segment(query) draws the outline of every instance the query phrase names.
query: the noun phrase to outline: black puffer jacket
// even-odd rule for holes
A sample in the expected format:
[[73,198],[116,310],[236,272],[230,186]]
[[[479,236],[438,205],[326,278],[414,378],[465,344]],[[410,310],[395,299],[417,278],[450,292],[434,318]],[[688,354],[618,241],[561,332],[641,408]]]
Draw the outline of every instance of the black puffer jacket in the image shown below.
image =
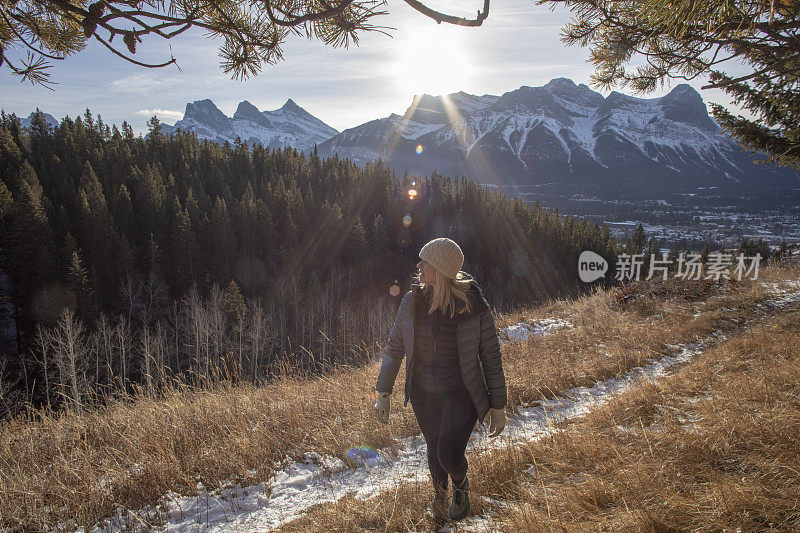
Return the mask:
[[[468,295],[472,304],[472,311],[465,315],[456,315],[460,320],[457,327],[456,336],[460,366],[465,386],[469,391],[481,420],[490,408],[504,408],[507,402],[507,391],[501,356],[499,341],[491,310],[476,281],[471,279],[471,286]],[[404,295],[391,330],[375,390],[391,393],[403,359],[406,359],[406,377],[404,406],[408,402],[411,372],[414,364],[413,354],[415,327],[413,310],[415,300],[422,297],[419,285],[413,284],[412,289]]]

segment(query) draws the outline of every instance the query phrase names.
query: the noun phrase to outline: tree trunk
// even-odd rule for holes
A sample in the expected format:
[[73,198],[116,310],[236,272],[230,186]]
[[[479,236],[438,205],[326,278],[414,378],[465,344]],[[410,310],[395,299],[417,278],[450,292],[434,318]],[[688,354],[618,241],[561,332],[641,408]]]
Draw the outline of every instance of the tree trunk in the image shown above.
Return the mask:
[[147,396],[151,398],[153,394],[151,352],[152,347],[149,327],[145,321],[142,325],[141,334],[141,338],[142,354],[144,366],[144,376]]

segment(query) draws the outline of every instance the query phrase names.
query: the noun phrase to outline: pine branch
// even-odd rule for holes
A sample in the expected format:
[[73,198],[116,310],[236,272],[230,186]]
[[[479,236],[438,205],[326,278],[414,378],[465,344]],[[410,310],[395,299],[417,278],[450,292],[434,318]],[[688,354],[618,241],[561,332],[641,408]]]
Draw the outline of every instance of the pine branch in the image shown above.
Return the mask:
[[489,15],[490,0],[484,0],[484,4],[483,11],[478,11],[475,19],[468,19],[442,13],[432,9],[417,0],[402,0],[407,4],[414,9],[426,16],[433,19],[439,24],[443,22],[455,25],[476,27],[481,26],[483,22]]

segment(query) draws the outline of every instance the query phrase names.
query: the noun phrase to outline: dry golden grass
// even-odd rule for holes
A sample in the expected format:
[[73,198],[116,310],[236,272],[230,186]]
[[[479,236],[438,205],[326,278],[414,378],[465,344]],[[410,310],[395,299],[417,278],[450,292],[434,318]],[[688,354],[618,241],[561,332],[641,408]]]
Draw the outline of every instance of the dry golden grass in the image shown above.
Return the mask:
[[533,473],[502,495],[516,505],[497,513],[499,531],[587,531],[800,531],[800,341],[797,336],[800,316],[798,309],[743,332],[665,380],[628,392],[561,434],[507,453],[526,457],[522,462],[537,463]]
[[[794,309],[769,320],[750,313],[731,312],[733,318],[721,326],[728,338],[664,380],[650,382],[615,397],[613,401],[547,439],[469,456],[474,515],[487,514],[493,522],[462,527],[466,531],[646,531],[800,531],[800,358],[800,310]],[[367,530],[416,531],[434,528],[421,513],[433,492],[426,484],[404,484],[367,501],[346,500],[317,508],[283,528],[290,531],[360,531]],[[721,294],[713,296],[727,308],[752,304],[750,299]],[[709,299],[699,302],[713,317],[719,314]],[[748,322],[742,324],[740,315],[748,315]]]
[[[185,494],[196,493],[198,480],[211,489],[232,476],[251,483],[268,477],[275,466],[288,456],[298,458],[308,451],[336,455],[345,460],[343,442],[382,448],[395,442],[388,428],[375,426],[371,406],[377,368],[371,368],[341,369],[325,377],[307,380],[290,378],[260,388],[223,382],[209,390],[168,390],[161,399],[139,398],[130,402],[115,403],[83,417],[70,413],[48,415],[39,412],[37,419],[18,419],[4,424],[0,433],[0,511],[4,526],[19,525],[32,530],[52,528],[58,522],[70,519],[82,526],[112,514],[116,505],[134,509],[153,503],[170,489]],[[417,429],[410,411],[395,409],[391,429],[411,434]]]
[[[261,388],[222,382],[209,390],[170,389],[159,399],[139,398],[113,404],[81,417],[71,413],[35,413],[0,425],[0,527],[19,527],[25,530],[48,530],[65,521],[87,527],[114,513],[116,506],[135,509],[154,504],[169,490],[188,495],[196,494],[198,480],[210,489],[233,477],[249,483],[267,479],[286,457],[297,459],[310,450],[347,459],[344,452],[351,446],[391,447],[395,438],[415,434],[419,431],[410,409],[402,409],[402,370],[393,397],[391,424],[387,427],[374,424],[373,389],[378,369],[377,365],[361,368],[342,368],[326,376],[312,379],[287,378]],[[603,291],[569,302],[555,302],[523,312],[527,321],[554,315],[571,321],[576,327],[503,347],[511,406],[552,395],[572,386],[590,383],[625,370],[667,350],[665,343],[686,342],[732,322],[731,314],[747,315],[766,294],[758,283],[745,282],[735,286],[671,280],[665,284],[637,282],[631,289]],[[411,501],[424,508],[427,487],[398,487],[398,493],[411,494],[393,516],[392,529],[413,529],[416,515]],[[342,522],[326,521],[335,529],[347,529],[346,523],[371,528],[369,512],[358,520],[346,520],[362,502],[346,500],[325,508],[341,509]],[[763,269],[760,280],[797,279],[797,270]],[[507,482],[485,487],[477,480],[475,490],[489,494],[506,489]],[[488,465],[484,468],[504,468],[508,479],[519,477],[513,466]],[[510,318],[499,315],[496,323],[507,326]],[[381,530],[388,525],[378,519]]]

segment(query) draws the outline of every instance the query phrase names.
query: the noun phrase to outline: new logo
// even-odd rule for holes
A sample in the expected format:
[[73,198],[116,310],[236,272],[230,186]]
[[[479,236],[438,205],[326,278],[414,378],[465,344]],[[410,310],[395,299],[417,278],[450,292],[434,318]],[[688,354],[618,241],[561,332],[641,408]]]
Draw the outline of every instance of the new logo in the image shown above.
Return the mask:
[[601,255],[589,250],[585,250],[580,255],[578,261],[578,271],[581,281],[588,283],[603,277],[608,270],[608,263]]

